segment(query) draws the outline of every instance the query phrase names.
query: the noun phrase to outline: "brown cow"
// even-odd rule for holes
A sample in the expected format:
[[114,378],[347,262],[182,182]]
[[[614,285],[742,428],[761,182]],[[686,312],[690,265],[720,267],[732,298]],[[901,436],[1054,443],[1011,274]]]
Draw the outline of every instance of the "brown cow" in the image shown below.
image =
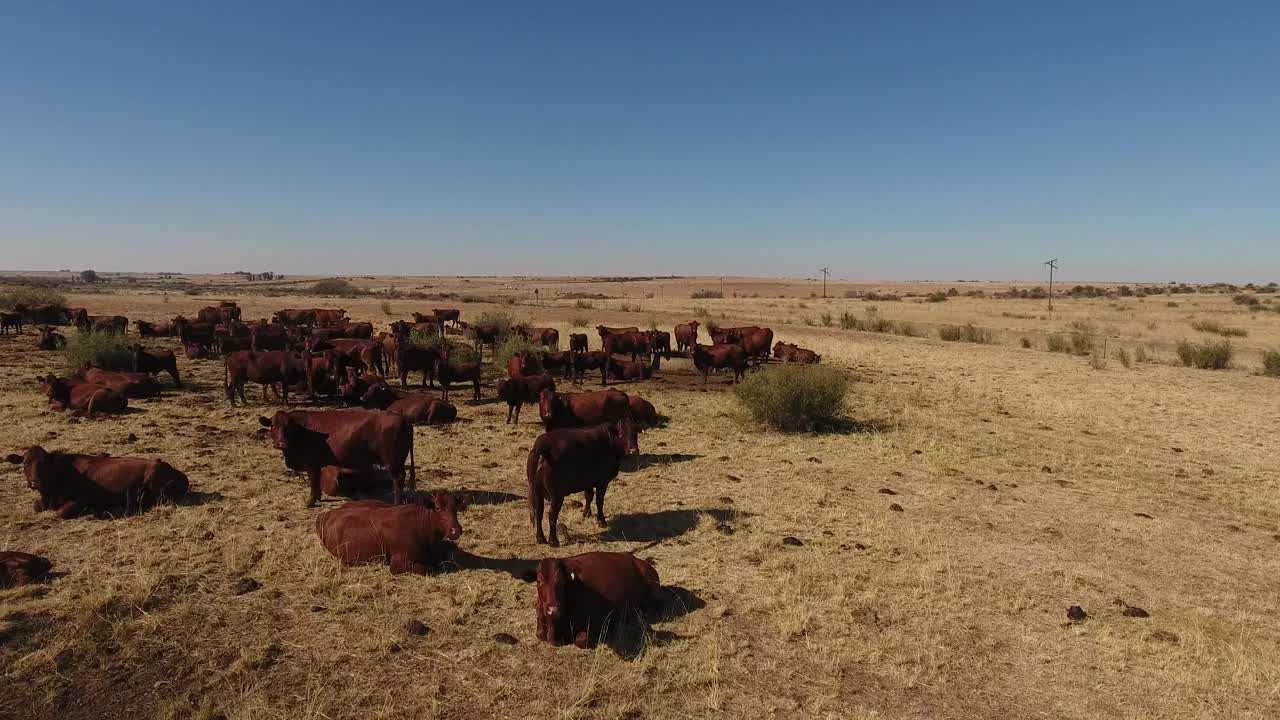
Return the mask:
[[655,353],[650,364],[623,360],[621,361],[610,358],[608,363],[607,374],[614,379],[626,382],[635,382],[649,380],[655,371],[659,369],[660,355]]
[[393,506],[378,500],[350,501],[336,509],[320,514],[315,523],[322,546],[344,564],[388,564],[392,574],[413,573],[426,576],[428,570],[441,562],[448,543],[456,542],[463,533],[456,514],[467,506],[463,496],[435,490],[428,501]]
[[313,309],[283,309],[273,313],[273,322],[291,326],[316,324],[316,311]]
[[589,348],[589,340],[587,335],[583,333],[572,333],[570,336],[570,352],[586,352]]
[[651,339],[647,333],[636,331],[632,332],[612,333],[603,339],[603,350],[607,355],[620,354],[630,354],[632,361],[636,361],[640,355],[653,353]]
[[171,350],[157,351],[149,351],[138,345],[133,347],[135,371],[154,375],[166,371],[173,379],[175,387],[181,388],[182,386],[177,366],[175,354]]
[[639,426],[655,427],[660,424],[661,419],[652,403],[635,394],[629,394],[628,399],[629,405],[632,416]]
[[634,326],[628,327],[610,327],[599,325],[596,328],[602,342],[610,335],[615,334],[635,332],[639,332],[639,328]]
[[671,356],[671,335],[664,331],[651,330],[647,331],[651,351],[656,354],[661,353],[663,357],[669,359]]
[[187,345],[196,344],[211,348],[215,341],[215,325],[210,323],[192,323],[182,316],[178,316],[173,321],[174,328],[182,344]]
[[415,424],[444,424],[452,422],[457,419],[457,409],[452,404],[428,394],[422,393],[411,393],[397,390],[380,380],[371,384],[359,399],[366,408],[382,410],[404,416]]
[[6,312],[0,312],[0,334],[7,334],[12,328],[16,334],[21,334],[24,320],[22,312]]
[[677,324],[674,328],[674,333],[677,345],[677,351],[683,352],[691,349],[697,342],[699,324],[696,320],[688,323]]
[[127,398],[122,394],[108,387],[75,379],[58,378],[51,374],[46,377],[36,376],[46,395],[50,408],[56,410],[66,410],[92,417],[113,413],[124,413],[127,408]]
[[315,340],[308,337],[307,348],[312,351],[332,349],[344,357],[346,365],[352,367],[376,370],[381,376],[386,374],[382,356],[382,343],[371,339],[359,340],[361,339],[340,338],[328,340]]
[[798,346],[794,344],[784,343],[780,341],[773,346],[773,357],[782,359],[786,362],[805,364],[815,364],[819,362],[821,357],[813,351]]
[[52,327],[45,325],[38,327],[37,346],[37,350],[48,351],[62,349],[66,344],[66,340],[65,336],[58,332]]
[[8,462],[22,465],[28,486],[41,495],[35,505],[36,511],[53,510],[64,519],[77,516],[85,512],[121,509],[130,513],[162,500],[182,498],[189,489],[188,477],[163,461],[128,457],[110,457],[45,451],[41,446],[32,446],[21,456],[14,454],[7,456]]
[[516,353],[510,358],[507,368],[508,376],[512,378],[540,375],[543,371],[541,359],[538,353],[526,351]]
[[216,351],[218,355],[225,356],[235,352],[252,350],[253,342],[251,337],[218,336],[215,342]]
[[162,391],[162,386],[147,372],[122,372],[112,371],[91,367],[85,367],[73,374],[75,379],[111,388],[131,399],[137,399],[158,396]]
[[194,343],[184,345],[184,350],[188,359],[194,360],[201,359],[209,359],[211,355],[210,350],[207,346],[199,344]]
[[630,415],[630,408],[626,393],[613,389],[579,393],[558,393],[548,388],[539,394],[539,416],[547,430],[562,428],[588,427],[617,420]]
[[442,326],[442,322],[433,314],[424,314],[416,312],[411,313],[415,324],[429,327],[433,333],[440,334]]
[[[89,327],[89,322],[88,318],[89,314],[87,308],[65,308],[65,315],[68,320],[67,324],[79,327]],[[36,306],[39,307],[56,307],[54,306]]]
[[658,574],[650,564],[627,552],[591,552],[565,558],[547,558],[540,561],[536,569],[537,591],[537,638],[559,646],[571,642],[579,648],[588,648],[598,641],[607,626],[615,626],[634,613],[658,607],[661,586]]
[[729,328],[720,328],[711,334],[715,344],[739,344],[746,352],[748,359],[754,358],[767,359],[773,342],[773,331],[769,328],[763,328],[756,326],[744,326]]
[[518,422],[521,407],[525,404],[531,404],[540,403],[540,397],[543,390],[555,391],[556,386],[553,378],[548,374],[508,378],[500,381],[497,387],[497,396],[508,404],[508,410],[507,423]]
[[704,385],[708,379],[708,373],[713,369],[732,368],[734,372],[734,382],[741,380],[744,376],[747,365],[747,352],[738,344],[725,344],[709,346],[694,344],[692,352],[692,357],[695,368],[704,375]]
[[316,325],[323,327],[331,327],[339,324],[344,320],[346,313],[345,309],[312,309],[314,320]]
[[610,356],[605,351],[587,351],[589,352],[576,353],[573,359],[573,374],[575,383],[581,383],[586,371],[596,369],[600,370],[602,386],[606,385],[606,373]]
[[571,374],[573,370],[574,360],[575,354],[570,351],[560,351],[558,352],[545,352],[541,354],[540,359],[543,369],[548,372],[558,369],[562,370],[563,377],[568,378]]
[[410,372],[421,371],[422,375],[421,387],[434,386],[435,382],[437,365],[441,357],[440,351],[434,347],[411,344],[402,337],[397,342],[397,349],[396,362],[400,379],[400,385],[402,389],[407,387],[407,377]]
[[0,555],[0,588],[9,588],[23,586],[39,581],[45,577],[52,566],[51,562],[46,558],[18,551],[2,551]]
[[280,323],[263,323],[249,325],[250,341],[251,339],[250,349],[260,352],[272,350],[285,350],[291,348],[291,343],[288,332],[288,326]]
[[81,326],[80,329],[111,334],[123,335],[127,334],[128,319],[123,316],[93,316],[91,315],[86,317],[86,324]]
[[374,385],[385,381],[382,377],[371,373],[361,373],[358,369],[349,367],[345,369],[346,376],[341,384],[340,393],[341,398],[348,406],[361,404],[363,395]]
[[[267,387],[278,384],[282,386],[283,398],[287,405],[289,386],[300,380],[310,382],[310,373],[306,371],[311,363],[301,355],[288,351],[236,351],[224,357],[224,390],[229,403],[234,407],[237,393],[242,404],[247,404],[243,386],[250,381],[262,384],[263,402],[267,402]],[[310,395],[314,396],[314,387],[310,387]]]
[[135,320],[134,323],[140,337],[166,337],[173,336],[175,332],[172,322],[164,323],[154,323],[142,320]]
[[447,322],[452,322],[456,324],[460,321],[460,311],[457,309],[433,309],[433,313],[436,319],[438,324],[443,326]]
[[635,427],[628,412],[622,419],[590,427],[549,430],[538,437],[528,455],[527,476],[531,520],[536,529],[536,540],[539,544],[548,543],[542,528],[544,501],[549,500],[550,546],[559,547],[557,527],[560,511],[565,497],[576,492],[584,492],[584,515],[590,519],[592,500],[595,496],[597,524],[607,528],[603,507],[608,484],[617,475],[623,458],[638,451]]
[[436,375],[440,382],[442,399],[448,400],[450,389],[453,384],[461,384],[469,381],[473,384],[474,394],[474,400],[480,400],[481,396],[480,386],[481,382],[482,367],[480,361],[456,362],[450,361],[446,355],[439,355],[436,361]]
[[307,507],[313,507],[320,499],[320,473],[325,465],[335,465],[361,472],[370,472],[374,464],[381,465],[392,477],[393,502],[400,504],[406,491],[405,460],[409,461],[408,492],[416,492],[413,425],[408,418],[389,412],[349,409],[310,412],[302,411],[277,411],[272,418],[259,417],[260,424],[269,428],[274,447],[282,451],[287,468],[308,472],[310,491]]
[[559,344],[559,335],[558,330],[551,328],[538,328],[528,328],[525,332],[528,338],[532,343],[554,349],[557,349]]
[[393,333],[381,332],[376,339],[382,349],[382,356],[385,369],[385,375],[394,375],[398,372],[394,363],[398,353],[399,337]]

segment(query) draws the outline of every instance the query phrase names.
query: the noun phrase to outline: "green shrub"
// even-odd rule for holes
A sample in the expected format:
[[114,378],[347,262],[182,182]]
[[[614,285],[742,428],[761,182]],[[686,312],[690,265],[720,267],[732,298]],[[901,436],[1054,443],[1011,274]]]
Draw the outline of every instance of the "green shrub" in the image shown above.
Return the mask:
[[932,303],[938,303],[947,301],[948,295],[943,292],[936,292],[926,295],[926,301]]
[[824,327],[831,327],[833,324],[833,315],[829,312],[823,312],[820,317],[821,323]]
[[1280,351],[1270,350],[1272,351],[1264,351],[1263,356],[1263,374],[1272,377],[1280,377]]
[[76,371],[88,365],[114,371],[133,371],[134,357],[129,340],[125,336],[102,332],[81,332],[68,335],[64,353],[64,361],[69,371]]
[[52,288],[29,286],[20,286],[0,293],[0,308],[7,309],[12,309],[20,305],[28,307],[44,304],[52,305],[61,308],[66,308],[66,298],[62,293]]
[[945,325],[939,328],[939,337],[945,341],[958,341],[985,344],[990,344],[994,342],[994,336],[990,331],[975,326],[970,322],[962,326],[958,325]]
[[472,325],[488,334],[497,336],[497,342],[500,344],[510,335],[515,324],[515,320],[510,314],[493,311],[483,312]]
[[1184,340],[1179,342],[1177,348],[1178,357],[1184,366],[1205,369],[1225,369],[1230,367],[1233,350],[1229,340],[1196,344]]
[[843,412],[849,379],[844,372],[831,366],[805,366],[786,364],[768,368],[752,374],[736,386],[735,395],[754,420],[774,429],[786,432],[806,432],[830,429]]
[[575,315],[570,320],[571,325],[576,328],[582,328],[587,327],[589,320],[586,316],[580,315]]
[[1116,350],[1115,354],[1116,358],[1124,368],[1129,369],[1132,365],[1132,359],[1127,349],[1121,347]]
[[498,372],[504,372],[511,358],[518,353],[532,351],[540,351],[544,348],[516,334],[511,334],[495,348],[493,360]]
[[725,296],[722,291],[718,290],[701,289],[692,292],[690,296],[693,299],[721,299]]

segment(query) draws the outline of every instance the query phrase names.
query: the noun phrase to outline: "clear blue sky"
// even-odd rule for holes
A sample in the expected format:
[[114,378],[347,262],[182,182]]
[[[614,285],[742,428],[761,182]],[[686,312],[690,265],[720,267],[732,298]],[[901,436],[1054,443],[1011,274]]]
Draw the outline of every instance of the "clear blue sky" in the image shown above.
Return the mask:
[[1066,279],[1271,281],[1280,277],[1280,2],[1273,2],[1134,2],[545,3],[169,2],[5,3],[0,30],[0,266],[7,269],[272,270],[286,273],[811,275],[824,264],[839,278],[1038,278],[1044,258],[1059,256]]

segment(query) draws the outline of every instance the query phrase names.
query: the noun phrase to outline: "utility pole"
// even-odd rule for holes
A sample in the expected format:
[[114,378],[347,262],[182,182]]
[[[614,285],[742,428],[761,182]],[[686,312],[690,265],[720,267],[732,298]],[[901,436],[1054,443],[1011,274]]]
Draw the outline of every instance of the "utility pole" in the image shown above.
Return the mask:
[[1052,259],[1043,263],[1049,267],[1049,297],[1048,308],[1049,312],[1052,312],[1053,287],[1053,280],[1054,272],[1057,268],[1057,258]]
[[723,298],[724,292],[724,278],[722,275],[720,278],[720,289],[721,295]]
[[829,273],[829,266],[821,269],[823,276],[823,288],[822,297],[825,299],[827,296],[826,288],[827,282],[827,277]]

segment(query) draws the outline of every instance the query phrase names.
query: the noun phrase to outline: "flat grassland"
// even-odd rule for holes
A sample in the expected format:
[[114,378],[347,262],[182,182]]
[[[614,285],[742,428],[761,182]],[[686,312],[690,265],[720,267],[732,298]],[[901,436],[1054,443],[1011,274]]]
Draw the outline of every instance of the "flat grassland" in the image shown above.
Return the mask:
[[[222,299],[236,299],[250,319],[283,307],[340,307],[379,326],[434,307],[459,306],[465,320],[493,310],[559,329],[565,344],[576,323],[670,327],[688,319],[765,324],[854,377],[848,401],[850,432],[787,436],[750,425],[722,376],[704,387],[685,359],[664,363],[657,381],[618,386],[652,401],[671,421],[640,436],[642,457],[611,486],[606,506],[611,526],[602,532],[567,505],[559,550],[535,545],[525,502],[524,455],[540,428],[531,410],[510,427],[490,385],[481,404],[459,403],[459,423],[416,430],[419,488],[470,492],[456,561],[439,575],[392,577],[385,567],[341,567],[313,534],[317,510],[306,509],[304,483],[257,432],[259,416],[275,410],[252,391],[250,407],[227,407],[220,361],[179,361],[192,387],[130,404],[140,411],[110,420],[78,420],[47,410],[33,377],[64,369],[60,353],[36,353],[32,334],[0,337],[0,394],[7,454],[37,443],[49,449],[164,458],[190,475],[197,501],[125,518],[60,520],[30,508],[34,497],[11,464],[0,476],[0,546],[49,556],[59,575],[46,584],[0,592],[0,716],[30,718],[670,718],[693,717],[968,718],[1272,718],[1280,716],[1280,379],[1260,375],[1262,351],[1280,347],[1280,302],[1265,294],[1253,310],[1220,293],[1056,301],[1051,315],[1042,300],[992,300],[1011,283],[830,283],[826,300],[814,282],[727,279],[724,299],[690,299],[692,290],[720,290],[719,279],[657,279],[640,282],[521,278],[363,278],[357,287],[394,293],[331,299],[207,277],[202,295],[112,283],[112,290],[68,297],[94,313],[160,321]],[[553,648],[534,637],[534,587],[518,577],[531,559],[595,550],[634,550],[653,561],[670,593],[667,611],[627,647]],[[1248,333],[1232,337],[1234,370],[1204,371],[1176,363],[1176,343],[1222,339],[1190,326],[1207,319]],[[845,290],[930,294],[955,286],[960,295],[941,302],[845,299]],[[991,332],[991,344],[941,341],[939,327],[969,323]],[[1049,336],[1086,336],[1094,356],[1046,351]],[[413,293],[461,293],[474,302],[404,297]],[[1066,622],[1072,604],[1089,612],[1083,624]],[[1149,611],[1146,620],[1122,615],[1126,603]]]

